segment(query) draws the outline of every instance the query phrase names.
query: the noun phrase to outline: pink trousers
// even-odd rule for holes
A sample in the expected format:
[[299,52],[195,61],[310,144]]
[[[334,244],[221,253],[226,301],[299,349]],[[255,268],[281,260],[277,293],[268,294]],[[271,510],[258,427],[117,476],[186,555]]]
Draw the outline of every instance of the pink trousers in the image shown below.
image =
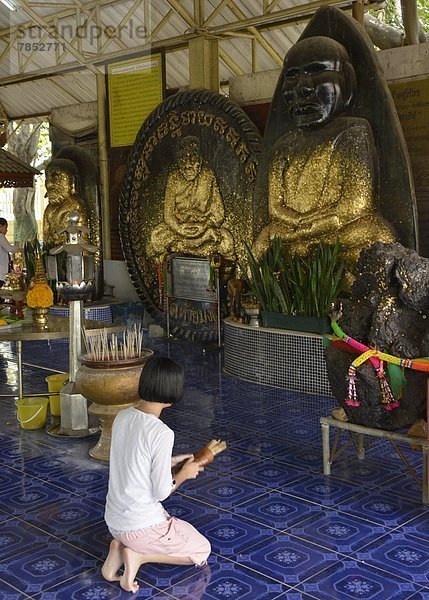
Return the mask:
[[137,552],[144,554],[161,554],[173,557],[188,558],[197,565],[201,565],[205,564],[211,551],[211,547],[209,541],[193,527],[190,523],[176,518],[168,516],[167,520],[156,526],[134,531],[120,532],[111,532],[114,537],[128,547]]

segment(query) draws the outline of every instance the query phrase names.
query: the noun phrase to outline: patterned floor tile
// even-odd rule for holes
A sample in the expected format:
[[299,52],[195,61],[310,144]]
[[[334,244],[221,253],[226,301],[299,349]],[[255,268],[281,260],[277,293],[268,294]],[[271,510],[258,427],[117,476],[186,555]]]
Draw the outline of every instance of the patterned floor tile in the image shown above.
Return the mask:
[[337,478],[347,480],[355,484],[359,483],[368,486],[377,486],[382,485],[397,476],[398,472],[398,466],[390,463],[386,463],[380,460],[368,458],[364,460],[359,460],[355,457],[344,461],[334,462],[331,467],[331,474]]
[[55,485],[76,494],[102,488],[107,490],[108,474],[108,470],[97,468],[98,466],[82,464],[82,467],[77,467],[69,472],[53,478]]
[[[402,469],[406,469],[406,466],[391,443],[387,442],[386,444],[373,446],[367,453],[367,457],[375,457],[382,460],[394,462]],[[414,466],[422,465],[422,455],[421,451],[413,450],[410,445],[401,443],[398,446],[400,450],[408,462]],[[406,431],[402,431],[402,433],[406,433]]]
[[403,525],[398,531],[419,539],[429,543],[429,507],[426,507],[419,516]]
[[249,467],[252,465],[259,464],[259,459],[256,457],[240,450],[237,447],[233,446],[228,448],[223,452],[216,456],[215,460],[206,467],[207,471],[214,471],[220,474],[228,474],[232,475],[237,473],[242,470],[243,467]]
[[69,457],[65,456],[59,457],[56,450],[50,450],[39,447],[43,454],[40,456],[26,460],[22,467],[22,471],[31,475],[36,476],[42,479],[48,479],[52,482],[61,475],[65,475],[73,471],[75,467],[71,465]]
[[7,466],[20,470],[24,468],[26,461],[33,458],[42,458],[45,456],[50,454],[49,450],[47,451],[45,447],[36,444],[26,437],[20,442],[15,442],[0,448],[0,464],[3,463]]
[[325,510],[318,508],[309,518],[297,525],[292,527],[290,533],[301,538],[336,552],[349,555],[384,535],[385,529],[383,526],[369,523],[357,518],[349,516],[334,510]]
[[237,557],[237,562],[254,570],[257,564],[257,570],[265,575],[289,585],[294,586],[325,569],[339,560],[338,556],[335,552],[330,552],[314,545],[286,534],[279,534],[259,541]]
[[319,425],[308,421],[300,421],[291,420],[270,430],[272,435],[278,437],[285,438],[299,442],[304,439],[308,442],[313,443],[321,440],[321,433]]
[[[180,491],[174,494],[173,494],[162,503],[165,509],[170,515],[190,522],[194,524],[198,520],[208,515],[217,514],[218,509],[205,503],[203,498],[195,499],[186,496]],[[184,487],[187,485],[184,482]]]
[[197,568],[194,566],[184,566],[157,564],[151,563],[140,566],[137,577],[142,591],[146,586],[155,587],[160,590],[165,590],[187,579],[193,575]]
[[251,482],[272,489],[283,488],[287,485],[295,481],[302,479],[305,473],[291,465],[269,459],[243,467],[233,473],[236,478]]
[[22,484],[26,481],[27,482],[31,479],[25,476],[22,472],[12,469],[7,468],[7,466],[2,466],[0,473],[0,490],[8,489],[9,490],[15,486]]
[[390,495],[399,496],[412,501],[419,503],[422,501],[422,488],[408,472],[405,472],[384,484],[380,490]]
[[370,564],[381,569],[385,569],[389,572],[393,572],[398,576],[418,584],[425,586],[429,586],[429,545],[424,541],[420,541],[415,538],[403,533],[395,531],[373,542],[355,554],[355,558]]
[[304,582],[297,588],[313,596],[319,600],[348,600],[352,599],[367,600],[409,600],[421,588],[398,577],[393,573],[378,570],[367,564],[351,560],[342,560],[330,566]]
[[411,596],[409,600],[429,600],[429,589],[425,588],[416,593],[415,595]]
[[202,499],[208,503],[223,509],[233,508],[251,499],[266,493],[266,488],[245,482],[233,477],[225,476],[221,479],[207,472],[202,474],[194,481],[188,481],[186,487],[181,488],[182,493],[189,497],[194,497],[198,499]]
[[16,589],[9,585],[0,577],[0,600],[23,600],[31,598],[31,597]]
[[109,547],[112,537],[109,532],[105,523],[103,519],[103,521],[82,529],[72,532],[63,534],[64,541],[78,549],[80,549],[88,554],[103,560],[107,557]]
[[[133,599],[139,596],[121,590],[118,582],[110,583],[104,580],[102,576],[99,568],[86,571],[68,580],[67,583],[62,583],[52,587],[47,591],[42,592],[33,596],[33,600],[120,600]],[[151,593],[157,592],[152,588]]]
[[275,459],[295,466],[303,469],[310,470],[315,473],[323,474],[323,457],[321,448],[313,445],[308,445],[304,446],[295,444],[295,445],[275,455]]
[[292,590],[283,594],[279,596],[276,600],[318,600],[316,596],[310,595],[303,592],[299,591],[295,588],[292,589]]
[[167,588],[159,595],[155,595],[154,597],[159,599],[162,597],[179,599],[200,600],[204,595],[207,587],[211,580],[212,574],[212,569],[208,564],[202,567],[196,567],[186,572],[191,575],[188,576],[183,580]]
[[197,520],[194,524],[203,535],[208,538],[212,546],[212,551],[220,556],[224,557],[237,558],[247,548],[255,544],[255,540],[268,538],[272,536],[272,529],[270,528],[226,512],[218,512],[207,515],[203,518]]
[[349,500],[357,495],[361,494],[362,488],[330,476],[316,475],[314,474],[310,476],[306,476],[295,482],[290,483],[283,488],[283,491],[291,495],[311,501],[326,506],[330,506],[334,507]]
[[[107,553],[111,537],[103,520],[109,463],[95,461],[88,455],[98,438],[65,439],[47,435],[45,430],[23,430],[17,422],[13,397],[0,397],[0,599],[75,600],[96,600],[138,598],[173,600],[410,600],[429,600],[427,548],[429,538],[428,509],[421,506],[419,489],[388,443],[380,439],[367,450],[364,462],[349,454],[334,462],[330,478],[322,475],[320,416],[329,414],[336,405],[335,399],[277,389],[237,380],[222,372],[222,356],[216,346],[161,340],[147,340],[154,351],[174,357],[185,366],[187,386],[183,401],[164,414],[176,434],[175,453],[196,451],[212,437],[223,437],[229,446],[196,480],[187,482],[164,503],[171,515],[190,521],[210,539],[213,551],[207,569],[162,565],[146,565],[139,570],[140,591],[135,596],[121,591],[119,584],[103,581],[100,570]],[[24,361],[60,370],[68,369],[68,342],[24,344]],[[1,343],[0,393],[17,394],[16,364],[6,357],[16,357],[14,345]],[[28,389],[46,391],[45,371],[26,365],[24,369],[24,382]],[[421,455],[406,448],[404,452],[421,471]]]
[[56,502],[54,505],[40,510],[33,510],[25,515],[25,521],[33,525],[41,527],[49,533],[63,537],[64,534],[79,530],[97,523],[103,520],[104,514],[104,507],[85,498],[72,497],[68,499]]
[[0,524],[0,556],[2,561],[10,558],[18,554],[22,553],[23,549],[27,550],[31,548],[35,548],[50,541],[50,535],[44,530],[42,522],[39,527],[35,527],[22,520],[14,518]]
[[0,509],[12,516],[19,516],[35,510],[39,508],[46,507],[62,500],[67,499],[68,495],[65,491],[50,485],[46,482],[35,480],[31,477],[31,482],[24,487],[22,486],[15,487],[6,492],[0,492]]
[[270,458],[284,451],[290,444],[284,439],[266,435],[260,432],[258,435],[253,434],[249,437],[242,440],[239,440],[233,445],[237,448],[261,458]]
[[[267,577],[262,574],[248,569],[236,563],[225,562],[220,565],[210,566],[211,572],[198,575],[179,584],[166,589],[165,593],[172,594],[174,598],[182,600],[226,600],[230,599],[239,600],[273,600],[279,597],[288,587]],[[159,600],[164,596],[154,596]]]
[[81,551],[67,545],[57,539],[53,538],[51,542],[37,546],[15,556],[8,560],[0,561],[0,579],[4,580],[10,585],[30,595],[36,594],[53,586],[59,581],[63,581],[95,566],[96,559],[92,558]]
[[372,490],[371,493],[365,493],[346,503],[341,503],[338,507],[339,510],[348,513],[375,523],[381,524],[390,528],[397,527],[426,512],[427,510],[417,503],[398,497],[392,496]]
[[290,528],[307,519],[314,513],[320,511],[319,507],[311,503],[275,491],[265,494],[257,499],[253,499],[235,508],[234,513],[276,529],[283,530]]

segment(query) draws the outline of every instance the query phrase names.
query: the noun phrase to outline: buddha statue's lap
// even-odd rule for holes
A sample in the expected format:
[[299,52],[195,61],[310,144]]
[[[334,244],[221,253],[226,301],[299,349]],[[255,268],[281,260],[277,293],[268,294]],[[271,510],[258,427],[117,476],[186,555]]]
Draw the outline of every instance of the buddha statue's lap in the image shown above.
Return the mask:
[[151,238],[151,249],[155,254],[160,255],[169,250],[182,254],[191,254],[197,256],[206,256],[218,252],[227,257],[232,256],[234,249],[234,244],[232,236],[228,231],[222,228],[216,229],[209,229],[196,238],[178,236],[169,226],[164,223],[159,225],[153,230]]

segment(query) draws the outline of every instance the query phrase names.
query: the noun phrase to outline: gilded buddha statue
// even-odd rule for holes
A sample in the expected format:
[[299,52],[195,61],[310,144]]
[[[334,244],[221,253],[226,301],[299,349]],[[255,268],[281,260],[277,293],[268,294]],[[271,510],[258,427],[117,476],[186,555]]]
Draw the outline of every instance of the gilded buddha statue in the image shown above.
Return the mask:
[[352,103],[356,87],[355,71],[344,46],[333,39],[319,35],[302,39],[292,47],[286,56],[283,68],[281,93],[291,124],[288,131],[277,140],[268,163],[268,181],[267,188],[270,223],[262,230],[254,244],[255,255],[259,255],[268,248],[272,239],[278,235],[289,244],[292,253],[305,254],[316,242],[335,243],[337,237],[344,248],[344,256],[350,270],[354,267],[361,250],[377,241],[388,242],[396,239],[392,229],[378,212],[378,159],[370,123],[364,118],[347,114]]
[[152,232],[148,250],[148,255],[160,255],[166,252],[174,252],[198,256],[206,256],[218,252],[227,258],[234,258],[234,241],[230,232],[222,226],[225,214],[224,204],[220,192],[216,177],[212,170],[203,165],[200,148],[199,139],[194,136],[186,136],[181,141],[178,152],[177,163],[170,172],[167,178],[164,200],[164,222],[155,227]]
[[68,214],[72,211],[77,211],[80,215],[82,224],[87,225],[88,221],[88,216],[82,201],[78,197],[76,193],[76,187],[77,171],[75,163],[71,159],[55,158],[47,165],[45,173],[45,184],[47,192],[48,204],[43,215],[43,234],[44,242],[50,246],[57,246],[62,244],[65,240],[64,233],[57,233],[63,229],[68,220]]

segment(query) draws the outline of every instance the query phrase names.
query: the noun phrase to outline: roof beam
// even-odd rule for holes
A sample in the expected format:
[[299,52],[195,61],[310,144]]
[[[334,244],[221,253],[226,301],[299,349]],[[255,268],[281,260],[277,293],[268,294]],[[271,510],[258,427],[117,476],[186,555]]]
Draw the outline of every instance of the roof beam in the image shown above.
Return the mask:
[[[75,15],[76,9],[75,5],[68,5],[74,8],[69,8],[59,12],[48,15],[43,19],[52,26],[57,20]],[[7,28],[0,29],[0,37],[6,36],[15,31],[22,31],[35,26],[34,20],[30,20]],[[85,9],[89,11],[98,6],[103,7],[110,5],[123,3],[124,0],[92,0],[89,2],[85,3]],[[34,8],[37,4],[29,3],[30,8]],[[47,4],[45,3],[39,3],[46,8]],[[51,6],[50,2],[47,6]],[[17,2],[18,5],[19,0]]]
[[193,16],[182,6],[178,0],[166,0],[167,4],[171,6],[176,12],[185,22],[189,27],[196,29],[199,27],[198,22],[194,20]]
[[[108,38],[104,44],[100,47],[99,53],[103,53],[108,45],[113,41],[123,48],[127,48],[128,47],[120,38],[117,34],[118,30],[120,32],[122,27],[128,22],[136,11],[142,4],[143,0],[134,0],[134,1],[130,8],[120,22],[113,31],[109,31]],[[105,28],[105,33],[107,30]]]
[[[266,51],[273,59],[278,66],[282,66],[283,62],[283,58],[275,51],[271,44],[269,44],[255,26],[249,26],[249,30],[255,37],[255,38]],[[228,6],[235,16],[242,21],[246,19],[245,15],[242,11],[234,2],[230,2]]]
[[26,0],[15,0],[17,6],[18,6],[44,30],[49,32],[49,35],[62,44],[82,65],[86,66],[89,70],[95,74],[96,74],[100,71],[91,64],[87,64],[86,56],[83,55],[62,36],[56,31],[52,31],[52,29],[47,21],[33,10]]
[[[62,65],[60,56],[55,57],[59,62],[48,67],[34,70],[28,73],[14,74],[0,80],[0,86],[10,85],[36,79],[40,77],[66,73],[86,68],[95,73],[110,60],[120,57],[136,56],[150,50],[157,50],[163,48],[168,52],[186,48],[189,40],[201,32],[194,17],[183,7],[179,0],[163,0],[171,8],[148,36],[145,43],[133,48],[122,48],[110,52],[84,53],[58,35],[56,38],[75,59]],[[222,0],[202,25],[206,35],[226,36],[243,35],[254,37],[280,67],[282,59],[262,35],[261,31],[282,27],[310,18],[320,6],[335,4],[341,8],[351,8],[351,0],[315,0],[308,4],[246,18],[240,8],[233,4],[231,0]],[[15,26],[10,30],[0,30],[0,36],[7,39],[9,47],[14,43],[17,32],[21,32],[23,27],[40,27],[51,32],[58,18],[75,15],[79,5],[73,10],[61,11],[45,18],[39,17],[28,0],[17,0],[17,3],[27,6],[27,12],[33,20],[27,23]],[[191,31],[183,35],[153,40],[153,33],[158,33],[175,12],[179,14]],[[228,7],[237,17],[236,21],[211,27],[206,26],[219,13],[217,9]],[[75,2],[90,13],[94,8],[116,4],[124,0],[92,0],[84,4],[79,0]],[[237,72],[237,66],[226,53],[222,59],[232,72]],[[10,51],[6,47],[2,52],[3,57]],[[269,10],[271,3],[267,2],[265,7]],[[147,0],[144,5],[146,15]]]
[[316,0],[312,2],[267,14],[253,17],[240,19],[231,23],[224,24],[219,26],[211,27],[208,31],[212,34],[222,33],[226,31],[239,31],[253,26],[262,29],[271,27],[274,25],[280,25],[293,24],[297,19],[305,17],[310,18],[320,6],[329,6],[334,5],[340,8],[351,8],[352,4],[352,0]]

